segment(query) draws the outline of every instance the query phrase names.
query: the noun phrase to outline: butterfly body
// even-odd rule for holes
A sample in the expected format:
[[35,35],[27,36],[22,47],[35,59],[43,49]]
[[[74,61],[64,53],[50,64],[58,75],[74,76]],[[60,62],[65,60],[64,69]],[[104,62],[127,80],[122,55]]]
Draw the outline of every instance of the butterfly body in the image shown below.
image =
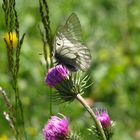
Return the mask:
[[76,71],[80,70],[84,71],[88,69],[90,65],[91,57],[89,49],[81,43],[81,29],[80,22],[77,16],[73,13],[68,19],[66,22],[66,24],[58,29],[57,33],[54,40],[54,56],[58,63],[61,64],[65,65],[68,69],[72,71]]

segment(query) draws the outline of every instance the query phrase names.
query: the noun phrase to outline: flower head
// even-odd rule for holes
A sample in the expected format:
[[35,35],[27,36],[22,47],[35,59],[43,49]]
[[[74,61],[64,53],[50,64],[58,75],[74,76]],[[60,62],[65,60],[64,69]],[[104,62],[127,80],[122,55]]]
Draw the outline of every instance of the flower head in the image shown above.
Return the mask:
[[111,126],[111,121],[109,116],[107,112],[108,111],[102,110],[97,110],[96,112],[96,116],[97,118],[100,122],[103,128],[105,129]]
[[49,69],[48,73],[45,78],[45,80],[46,84],[50,86],[50,87],[54,87],[58,85],[60,83],[66,79],[68,79],[69,74],[69,70],[64,66],[62,65],[58,65],[56,66],[52,67],[54,68]]
[[17,36],[15,32],[9,32],[5,34],[4,39],[5,40],[7,45],[9,46],[7,47],[16,47],[17,45],[17,40],[18,42]]
[[63,140],[70,134],[69,123],[68,119],[66,117],[62,118],[62,119],[56,116],[52,116],[51,119],[49,119],[43,130],[43,135],[45,139],[46,140],[61,140],[59,139]]

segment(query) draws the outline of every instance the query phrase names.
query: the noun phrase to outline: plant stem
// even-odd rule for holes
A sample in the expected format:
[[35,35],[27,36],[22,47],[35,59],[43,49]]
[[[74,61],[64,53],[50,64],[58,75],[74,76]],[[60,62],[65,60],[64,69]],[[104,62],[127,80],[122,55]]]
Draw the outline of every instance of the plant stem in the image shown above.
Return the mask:
[[49,99],[49,108],[50,116],[52,116],[52,89],[50,87],[49,97],[50,101]]
[[96,119],[96,115],[95,114],[88,104],[86,102],[83,97],[79,94],[77,94],[76,98],[84,107],[84,108],[88,111],[95,123],[98,128],[98,130],[99,130],[103,140],[107,140],[101,125],[99,121]]
[[19,136],[18,127],[17,129],[16,124],[14,116],[14,110],[13,106],[8,97],[5,91],[0,87],[0,94],[2,94],[5,102],[8,109],[8,113],[6,112],[3,113],[5,117],[5,118],[8,122],[10,127],[12,128],[13,132],[14,135],[16,140],[19,140]]
[[23,140],[22,139],[28,140],[27,139],[25,128],[24,119],[23,108],[20,96],[18,89],[18,87],[16,92],[15,90],[15,98],[16,102],[15,100],[16,104],[16,107],[15,107],[17,116],[19,115],[19,117],[20,118],[16,117],[17,119],[17,123],[21,123],[21,124],[17,126],[19,130],[19,134],[20,136],[18,137],[22,137],[19,139]]

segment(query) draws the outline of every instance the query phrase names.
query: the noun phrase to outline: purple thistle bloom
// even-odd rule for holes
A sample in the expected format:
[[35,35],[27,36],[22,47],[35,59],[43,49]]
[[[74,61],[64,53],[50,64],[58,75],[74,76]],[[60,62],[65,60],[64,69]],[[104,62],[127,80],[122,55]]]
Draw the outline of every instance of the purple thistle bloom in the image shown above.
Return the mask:
[[45,139],[46,140],[61,140],[59,139],[63,140],[69,135],[70,131],[69,126],[69,122],[67,118],[66,117],[62,119],[56,116],[52,116],[51,119],[48,120],[48,122],[45,126],[43,130],[43,135]]
[[97,118],[100,122],[103,128],[105,128],[105,129],[111,126],[111,121],[109,116],[107,112],[108,111],[102,110],[97,110],[96,112],[96,116]]
[[54,67],[49,69],[48,73],[45,78],[45,81],[48,86],[53,87],[57,86],[57,85],[63,81],[68,78],[69,74],[69,71],[65,66],[61,65],[56,65],[58,66],[54,66]]

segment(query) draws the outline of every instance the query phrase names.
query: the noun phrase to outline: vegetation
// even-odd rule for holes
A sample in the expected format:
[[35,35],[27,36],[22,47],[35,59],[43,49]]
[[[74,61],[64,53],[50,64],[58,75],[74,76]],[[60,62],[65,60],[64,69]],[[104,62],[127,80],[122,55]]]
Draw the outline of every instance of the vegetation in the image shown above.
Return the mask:
[[[140,11],[140,1],[124,0],[123,1],[119,0],[87,0],[89,1],[81,0],[66,0],[48,0],[50,23],[52,36],[55,35],[57,27],[66,20],[71,13],[75,12],[78,16],[81,22],[83,33],[83,39],[85,44],[87,45],[91,52],[92,58],[92,63],[88,73],[90,73],[90,79],[89,83],[94,82],[94,84],[87,89],[84,96],[88,103],[93,105],[93,108],[96,107],[106,108],[111,118],[115,123],[114,134],[112,138],[114,140],[136,140],[140,139],[140,108],[139,110],[140,102],[140,46],[139,48],[140,40],[140,17],[139,19]],[[25,126],[27,134],[29,140],[39,140],[42,136],[42,129],[50,116],[49,107],[49,95],[48,97],[49,90],[44,82],[44,78],[46,74],[43,52],[43,44],[39,28],[37,28],[41,25],[41,18],[39,8],[39,1],[17,0],[16,3],[16,7],[19,23],[20,35],[26,34],[22,45],[20,57],[20,63],[18,85],[24,112]],[[71,103],[59,104],[52,103],[52,110],[53,114],[62,113],[70,118],[70,124],[72,128],[78,129],[78,134],[80,131],[83,138],[89,140],[93,137],[88,130],[92,121],[88,115],[78,102],[75,101]],[[5,24],[5,16],[1,5],[0,10],[0,15],[1,19],[0,26],[0,85],[6,92],[8,96],[13,102],[13,90],[10,84],[10,80],[8,76],[8,69],[7,52],[3,38],[6,31],[7,32]],[[4,116],[3,117],[3,112],[8,110],[2,97],[0,94],[0,140],[13,139],[12,131],[10,131],[9,125]],[[2,6],[2,0],[0,3]]]

